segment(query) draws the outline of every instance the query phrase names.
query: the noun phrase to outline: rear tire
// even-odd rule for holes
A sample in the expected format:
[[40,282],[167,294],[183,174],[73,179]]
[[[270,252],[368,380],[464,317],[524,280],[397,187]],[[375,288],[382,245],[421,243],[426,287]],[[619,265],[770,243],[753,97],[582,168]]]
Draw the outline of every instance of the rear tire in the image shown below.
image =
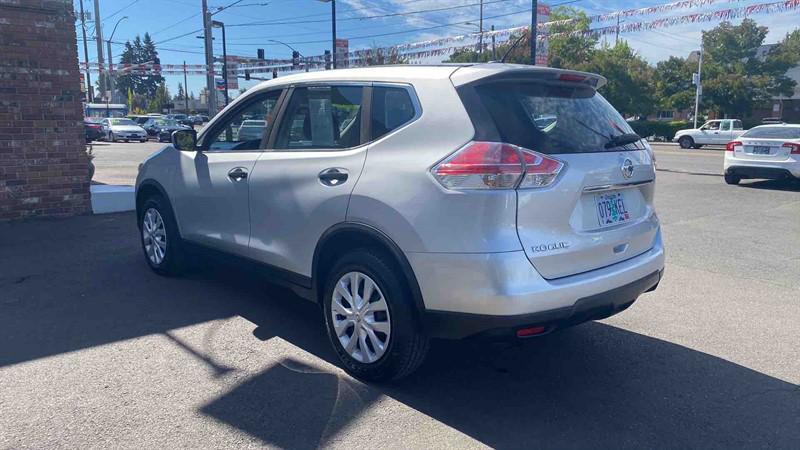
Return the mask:
[[737,185],[739,184],[741,180],[741,176],[735,174],[729,173],[725,173],[724,178],[725,182],[730,185]]
[[[389,258],[370,249],[359,249],[344,255],[335,265],[326,279],[322,300],[326,326],[330,340],[345,371],[357,378],[368,381],[384,381],[401,379],[416,370],[423,361],[428,349],[429,341],[422,331],[415,317],[409,291]],[[369,289],[370,293],[366,299],[362,299]],[[353,301],[352,305],[347,299],[348,295]]]
[[171,206],[161,195],[155,195],[146,199],[141,209],[142,213],[138,219],[142,246],[146,261],[152,270],[162,276],[174,276],[183,273],[186,266],[183,246]]
[[703,145],[701,144],[695,144],[691,147],[694,149],[699,149],[703,147]]
[[679,144],[681,148],[685,149],[689,149],[693,147],[694,145],[694,139],[688,136],[682,136],[678,141]]

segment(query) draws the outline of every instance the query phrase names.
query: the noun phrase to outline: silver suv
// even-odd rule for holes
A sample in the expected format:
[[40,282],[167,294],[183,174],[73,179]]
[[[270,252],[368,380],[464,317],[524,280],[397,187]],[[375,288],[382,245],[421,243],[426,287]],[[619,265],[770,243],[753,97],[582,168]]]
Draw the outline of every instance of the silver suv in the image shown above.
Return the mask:
[[[581,322],[608,317],[629,307],[641,293],[655,289],[663,273],[664,255],[659,222],[653,207],[655,174],[651,149],[596,90],[606,79],[593,74],[519,65],[480,64],[457,66],[394,66],[307,73],[264,82],[236,99],[198,134],[191,130],[175,131],[171,143],[142,164],[136,185],[137,216],[147,263],[159,274],[176,274],[184,267],[188,250],[201,247],[234,254],[262,265],[265,274],[321,305],[329,337],[346,371],[365,380],[397,379],[412,372],[424,359],[430,338],[503,337],[514,339],[538,336]],[[253,133],[253,123],[261,124],[261,133]]]

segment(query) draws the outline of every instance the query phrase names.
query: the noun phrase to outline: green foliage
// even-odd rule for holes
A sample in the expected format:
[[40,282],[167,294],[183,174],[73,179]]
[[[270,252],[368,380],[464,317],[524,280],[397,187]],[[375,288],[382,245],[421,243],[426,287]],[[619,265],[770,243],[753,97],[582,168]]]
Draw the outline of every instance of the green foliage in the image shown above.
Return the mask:
[[672,121],[668,122],[662,121],[634,121],[628,123],[636,133],[643,137],[649,137],[651,136],[662,137],[668,140],[672,139],[678,130],[689,128],[689,122],[683,121]]
[[696,70],[697,64],[691,62],[684,58],[672,56],[668,59],[657,63],[654,71],[655,97],[658,102],[659,109],[664,110],[686,110],[693,106],[695,98],[695,86],[691,83],[692,75]]
[[[164,80],[160,74],[153,74],[153,72],[139,73],[132,71],[128,71],[123,75],[116,77],[116,89],[124,95],[127,95],[128,89],[132,90],[136,94],[143,95],[151,98],[155,95],[159,86]],[[154,64],[160,64],[160,60],[155,45],[150,36],[149,33],[145,33],[143,39],[137,35],[133,42],[127,41],[120,60],[120,64],[141,64],[145,63]]]
[[621,41],[614,46],[605,46],[593,51],[589,62],[575,66],[575,69],[601,74],[608,79],[608,83],[599,90],[612,105],[625,116],[645,115],[653,111],[655,103],[653,81],[653,69],[643,58],[633,51],[626,42]]
[[770,54],[765,58],[759,58],[756,51],[763,43],[768,31],[767,27],[759,26],[751,19],[746,19],[736,26],[724,21],[717,27],[703,34],[704,55],[703,80],[703,103],[721,116],[742,117],[749,115],[755,105],[767,101],[775,95],[791,95],[795,83],[786,76],[786,69],[796,64],[800,58],[800,53],[797,53],[799,36],[795,33],[789,35],[777,48],[774,56]]
[[[548,65],[552,67],[565,68],[573,68],[590,61],[595,48],[598,42],[597,38],[593,36],[575,35],[577,36],[564,36],[549,38]],[[574,21],[566,24],[554,25],[550,27],[549,32],[555,34],[589,30],[590,20],[584,11],[568,6],[557,6],[551,10],[550,21],[557,21],[569,19],[574,19]]]

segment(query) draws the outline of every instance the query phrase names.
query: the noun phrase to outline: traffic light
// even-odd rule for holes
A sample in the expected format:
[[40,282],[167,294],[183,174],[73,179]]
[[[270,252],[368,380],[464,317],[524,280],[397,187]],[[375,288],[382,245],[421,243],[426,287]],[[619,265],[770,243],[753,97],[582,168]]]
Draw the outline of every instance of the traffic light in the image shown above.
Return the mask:
[[273,69],[272,75],[274,80],[275,79],[278,78],[278,74],[277,69]]
[[257,48],[257,59],[261,59],[261,60],[265,59],[265,52],[263,48],[259,48],[258,50]]
[[299,66],[299,59],[300,55],[298,51],[293,51],[292,54],[292,68],[293,70],[297,70]]
[[325,66],[325,70],[330,70],[331,68],[331,51],[329,50],[325,50],[324,54]]
[[250,70],[249,69],[245,69],[244,74],[245,80],[250,80],[251,78]]

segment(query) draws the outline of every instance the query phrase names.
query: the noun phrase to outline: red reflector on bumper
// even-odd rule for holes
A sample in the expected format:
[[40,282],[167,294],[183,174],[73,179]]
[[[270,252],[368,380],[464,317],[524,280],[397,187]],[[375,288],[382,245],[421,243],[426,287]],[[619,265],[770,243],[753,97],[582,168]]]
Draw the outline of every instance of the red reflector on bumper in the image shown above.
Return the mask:
[[517,330],[516,335],[521,338],[524,337],[528,337],[544,333],[546,329],[540,325],[536,327],[532,327],[524,328]]

